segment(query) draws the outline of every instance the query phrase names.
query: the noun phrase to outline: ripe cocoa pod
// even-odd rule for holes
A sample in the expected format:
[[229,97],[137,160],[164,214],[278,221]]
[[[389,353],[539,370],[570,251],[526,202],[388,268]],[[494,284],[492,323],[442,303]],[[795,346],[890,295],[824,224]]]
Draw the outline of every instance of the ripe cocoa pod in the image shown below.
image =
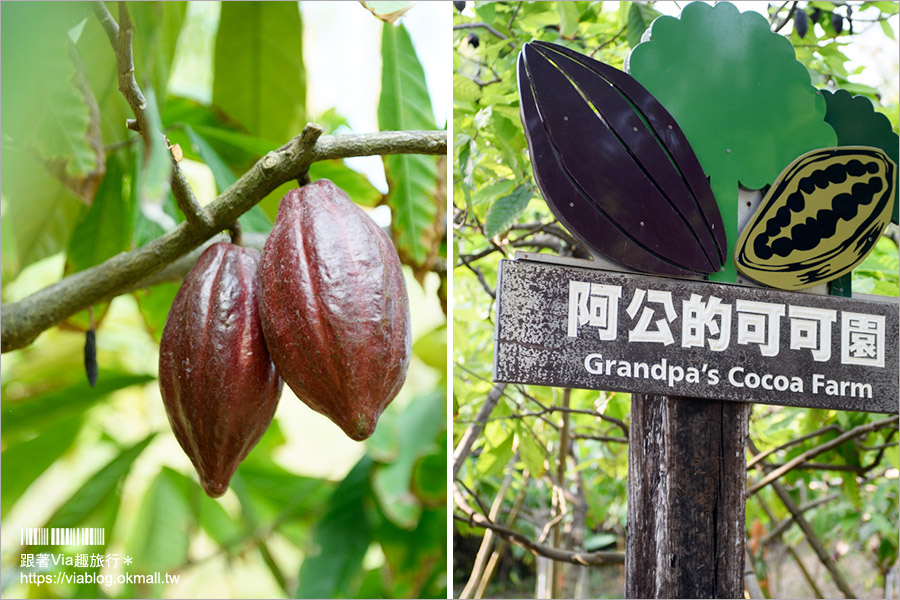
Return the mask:
[[359,441],[372,435],[380,415],[398,393],[405,379],[411,353],[409,307],[399,256],[387,235],[330,180],[321,180],[291,191],[281,200],[276,222],[265,244],[259,268],[261,321],[267,344],[281,376],[298,397],[312,409],[328,417],[352,439]]
[[550,209],[573,234],[597,252],[640,271],[677,276],[716,273],[724,263],[727,246],[723,223],[709,183],[681,128],[659,102],[632,76],[564,47],[546,42],[531,42],[524,45],[518,59],[518,84],[521,112],[535,178]]
[[164,405],[175,436],[197,470],[202,485],[208,496],[217,497],[224,494],[237,467],[263,435],[273,419],[283,384],[266,348],[259,317],[257,268],[259,260],[258,251],[226,243],[217,243],[208,248],[185,278],[169,312],[160,345],[159,379]]
[[815,150],[796,159],[778,176],[738,239],[735,254],[736,267],[745,275],[763,284],[787,290],[796,290],[833,280],[850,271],[864,260],[872,249],[890,220],[895,200],[896,167],[883,150],[874,147],[848,146]]

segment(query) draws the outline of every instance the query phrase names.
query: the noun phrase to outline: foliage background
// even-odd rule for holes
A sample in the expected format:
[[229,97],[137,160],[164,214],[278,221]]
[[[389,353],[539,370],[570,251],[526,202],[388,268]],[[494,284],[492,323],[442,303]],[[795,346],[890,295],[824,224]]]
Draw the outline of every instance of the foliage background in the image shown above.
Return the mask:
[[[7,597],[446,597],[446,320],[442,307],[445,197],[440,159],[424,155],[315,163],[310,177],[332,179],[392,233],[405,264],[413,324],[414,355],[406,385],[382,418],[375,435],[363,445],[350,441],[327,419],[308,409],[285,387],[276,417],[262,441],[238,470],[226,495],[215,501],[203,495],[191,465],[171,434],[156,384],[159,336],[179,282],[166,283],[122,296],[96,308],[99,379],[94,389],[85,382],[82,350],[89,318],[85,312],[42,334],[32,346],[2,356],[2,596]],[[135,26],[135,71],[152,117],[186,153],[182,165],[201,204],[209,202],[263,155],[297,134],[308,120],[322,124],[326,134],[397,129],[437,129],[446,127],[446,61],[437,57],[449,47],[450,15],[422,4],[396,24],[383,23],[358,3],[219,3],[149,2],[128,4]],[[168,190],[166,166],[123,126],[132,114],[116,85],[114,52],[86,2],[2,4],[2,302],[16,301],[69,273],[98,264],[116,253],[146,244],[184,219]],[[20,584],[20,573],[76,573],[179,574],[180,582],[169,585],[48,585]],[[106,527],[105,547],[20,547],[19,527]],[[119,554],[117,568],[20,568],[21,552]],[[241,217],[245,236],[267,233],[288,183]]]
[[[478,511],[497,507],[496,521],[536,541],[572,550],[624,550],[629,394],[572,390],[568,398],[563,390],[534,386],[494,385],[491,380],[494,297],[497,261],[521,250],[587,257],[550,213],[533,179],[519,115],[515,62],[523,43],[536,39],[562,44],[619,68],[655,17],[663,11],[677,16],[685,3],[655,2],[473,2],[461,13],[454,11],[453,263],[454,267],[453,356],[454,447],[458,446],[479,410],[499,394],[499,400],[458,473],[460,488],[477,494],[481,506],[467,493],[468,503]],[[898,541],[898,469],[897,423],[817,456],[812,467],[791,470],[781,481],[801,506],[817,537],[861,597],[882,597],[892,568],[896,572]],[[867,96],[898,130],[897,3],[873,2],[790,2],[770,5],[773,27],[791,40],[815,87],[846,90]],[[790,554],[796,552],[826,598],[840,594],[809,548],[808,541],[770,486],[747,499],[747,539],[763,591],[771,597],[815,596]],[[528,550],[504,544],[487,547],[496,569],[485,574],[474,563],[485,530],[470,526],[458,509],[454,537],[454,590],[457,596],[468,582],[467,597],[503,597],[551,593],[534,578],[548,573]],[[883,419],[883,415],[755,405],[749,435],[761,451],[797,441],[768,457],[770,462],[782,463],[859,425]],[[854,271],[853,291],[898,296],[898,233],[893,225],[867,260]],[[549,585],[556,594],[535,597],[621,597],[624,581],[620,566],[585,569],[571,565]],[[802,39],[794,29],[788,10],[819,11],[824,17]],[[572,442],[559,480],[560,432],[567,418]],[[838,35],[831,19],[835,13],[842,18],[843,32]],[[557,526],[560,493],[564,493],[566,509]],[[742,10],[757,10],[763,3],[737,3]],[[748,485],[761,478],[758,471],[750,470]]]

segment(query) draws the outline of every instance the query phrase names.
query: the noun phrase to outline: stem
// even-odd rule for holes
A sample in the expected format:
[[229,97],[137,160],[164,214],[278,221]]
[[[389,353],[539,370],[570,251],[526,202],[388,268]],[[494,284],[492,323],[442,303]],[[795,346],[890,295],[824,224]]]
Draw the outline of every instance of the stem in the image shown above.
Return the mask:
[[186,222],[149,244],[127,253],[121,253],[94,267],[71,275],[19,301],[2,305],[3,328],[0,332],[0,351],[7,352],[29,345],[40,333],[93,304],[108,300],[125,292],[141,280],[152,275],[227,227],[281,184],[295,179],[314,162],[358,156],[398,154],[445,154],[447,149],[446,133],[442,131],[401,131],[319,137],[322,131],[318,125],[308,125],[302,133],[277,150],[268,153],[206,208],[212,227],[192,227]]

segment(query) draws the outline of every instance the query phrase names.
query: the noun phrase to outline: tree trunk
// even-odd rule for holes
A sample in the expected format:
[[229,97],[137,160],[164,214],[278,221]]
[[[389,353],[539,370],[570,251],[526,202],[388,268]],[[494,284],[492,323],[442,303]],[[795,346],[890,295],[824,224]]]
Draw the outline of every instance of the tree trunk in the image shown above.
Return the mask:
[[745,530],[746,450],[750,404],[639,394],[632,394],[629,454],[626,548],[626,598],[742,598]]

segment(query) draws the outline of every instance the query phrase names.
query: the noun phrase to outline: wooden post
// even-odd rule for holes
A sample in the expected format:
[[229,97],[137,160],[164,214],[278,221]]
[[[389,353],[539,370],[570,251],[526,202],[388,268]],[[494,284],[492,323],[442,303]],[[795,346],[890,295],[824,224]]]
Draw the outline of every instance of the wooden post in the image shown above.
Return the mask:
[[639,394],[632,394],[629,454],[626,547],[626,598],[743,598],[746,468],[745,446],[747,438],[750,404]]

